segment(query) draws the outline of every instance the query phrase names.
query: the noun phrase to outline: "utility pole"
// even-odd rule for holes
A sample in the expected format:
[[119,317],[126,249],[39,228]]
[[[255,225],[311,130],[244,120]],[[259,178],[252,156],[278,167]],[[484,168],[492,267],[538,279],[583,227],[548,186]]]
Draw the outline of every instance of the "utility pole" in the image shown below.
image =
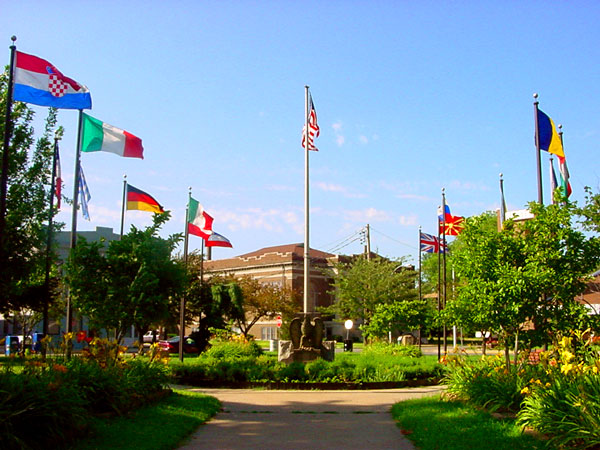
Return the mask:
[[370,261],[371,259],[371,254],[370,235],[370,226],[368,223],[366,226],[366,242],[367,260]]

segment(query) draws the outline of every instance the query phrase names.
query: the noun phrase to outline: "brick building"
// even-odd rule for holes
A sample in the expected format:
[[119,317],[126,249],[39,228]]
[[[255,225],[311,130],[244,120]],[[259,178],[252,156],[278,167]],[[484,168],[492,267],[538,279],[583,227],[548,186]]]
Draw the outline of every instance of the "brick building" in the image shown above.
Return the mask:
[[[248,276],[258,280],[263,283],[273,283],[290,288],[302,297],[304,281],[304,244],[289,244],[265,248],[228,259],[205,261],[204,266],[204,276],[208,277],[219,274],[239,277]],[[332,288],[332,281],[323,270],[332,269],[339,260],[345,257],[310,248],[310,286],[308,304],[309,311],[315,311],[316,307],[332,305],[334,298],[329,292]],[[277,339],[277,328],[274,321],[259,321],[250,331],[258,339]],[[339,323],[326,322],[326,329],[329,336],[333,334],[341,334],[343,328]],[[298,312],[304,307],[299,303]]]

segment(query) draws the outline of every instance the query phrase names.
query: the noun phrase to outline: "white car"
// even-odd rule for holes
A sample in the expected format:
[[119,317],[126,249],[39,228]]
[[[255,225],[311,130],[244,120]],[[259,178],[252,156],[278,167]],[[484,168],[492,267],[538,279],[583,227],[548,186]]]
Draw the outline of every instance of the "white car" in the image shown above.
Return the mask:
[[[153,341],[153,332],[154,331],[150,330],[143,335],[143,343],[152,343]],[[158,342],[160,338],[160,334],[158,330],[156,330],[155,333],[156,338],[156,342]]]

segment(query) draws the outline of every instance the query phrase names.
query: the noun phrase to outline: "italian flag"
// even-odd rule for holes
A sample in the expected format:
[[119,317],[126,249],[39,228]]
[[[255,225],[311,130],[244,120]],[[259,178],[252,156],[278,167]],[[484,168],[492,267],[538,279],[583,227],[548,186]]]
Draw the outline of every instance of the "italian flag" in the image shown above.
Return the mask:
[[114,153],[120,156],[139,158],[143,159],[143,148],[141,139],[128,132],[115,127],[83,113],[81,152],[88,152],[102,151]]
[[199,236],[206,240],[213,233],[212,228],[213,218],[203,210],[202,204],[201,206],[198,201],[190,197],[189,201],[188,218],[188,233],[194,235]]

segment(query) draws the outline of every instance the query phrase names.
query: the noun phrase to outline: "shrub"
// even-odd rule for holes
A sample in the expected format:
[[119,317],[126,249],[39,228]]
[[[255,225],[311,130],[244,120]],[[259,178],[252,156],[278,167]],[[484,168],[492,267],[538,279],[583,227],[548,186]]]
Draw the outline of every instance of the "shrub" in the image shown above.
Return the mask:
[[5,373],[0,376],[0,441],[5,449],[39,449],[59,447],[85,432],[89,416],[84,399],[76,385],[69,383],[68,375],[64,373],[64,366],[39,365],[36,370],[27,370],[20,374],[12,373]]
[[530,427],[550,436],[550,443],[575,449],[585,449],[600,446],[600,360],[597,352],[590,347],[588,342],[580,340],[580,336],[575,335],[576,341],[571,337],[563,337],[555,351],[542,354],[540,359],[544,372],[545,378],[532,378],[527,386],[522,391],[525,396],[523,407],[518,416],[518,420],[521,425]]
[[225,358],[257,357],[262,354],[262,350],[260,346],[253,341],[248,342],[240,341],[217,341],[212,343],[212,346],[202,354],[202,357]]
[[478,360],[469,359],[463,355],[450,355],[444,361],[448,366],[448,370],[442,382],[448,385],[447,393],[455,398],[492,410],[517,412],[524,397],[522,391],[532,377],[539,378],[541,370],[536,366],[529,365],[524,360],[516,367],[505,367],[503,356],[500,354],[495,356],[482,357]]
[[[117,345],[93,339],[81,357],[47,359],[27,358],[21,367],[7,365],[0,379],[0,440],[3,448],[35,449],[39,448],[62,447],[86,431],[92,415],[103,413],[122,414],[156,398],[156,394],[162,391],[168,380],[165,365],[147,360],[125,360]],[[63,344],[68,348],[69,335]]]

